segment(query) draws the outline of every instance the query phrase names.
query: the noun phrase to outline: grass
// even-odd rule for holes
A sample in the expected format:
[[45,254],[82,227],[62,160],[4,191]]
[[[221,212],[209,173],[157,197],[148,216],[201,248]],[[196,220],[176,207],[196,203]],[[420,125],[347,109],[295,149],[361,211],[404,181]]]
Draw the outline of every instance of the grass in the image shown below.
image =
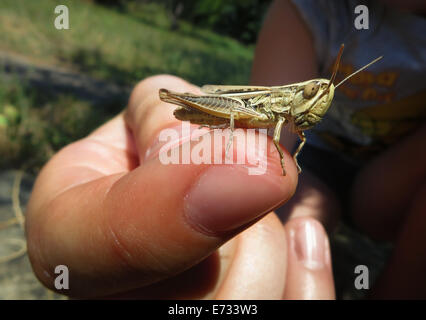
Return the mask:
[[[0,45],[0,49],[10,51],[29,56],[35,61],[47,63],[51,65],[62,65],[104,79],[130,84],[150,75],[161,73],[173,73],[197,84],[212,83],[247,83],[252,55],[252,50],[231,39],[220,36],[206,30],[201,30],[187,23],[181,23],[179,31],[170,31],[170,23],[166,11],[160,6],[153,3],[132,5],[123,12],[119,12],[85,1],[65,1],[43,0],[36,1],[16,0],[1,0],[0,5],[0,30],[3,39]],[[66,4],[69,8],[70,30],[56,30],[53,23],[55,18],[54,9],[57,4]]]
[[[178,30],[172,31],[170,27],[171,22],[165,9],[156,3],[133,3],[119,11],[81,0],[66,1],[44,0],[33,1],[21,0],[1,0],[0,5],[0,51],[19,56],[35,64],[59,67],[123,85],[132,86],[138,81],[153,74],[168,73],[177,75],[199,85],[207,83],[243,84],[248,82],[253,48],[242,45],[236,41],[182,22]],[[82,137],[121,110],[122,104],[111,107],[90,103],[70,94],[42,92],[19,79],[0,80],[0,166],[4,168],[23,168],[36,173],[52,154],[65,145]],[[57,30],[54,26],[54,8],[60,4],[66,4],[69,9],[70,30]]]
[[24,84],[16,79],[3,80],[0,81],[0,155],[0,168],[22,168],[29,172],[37,173],[41,167],[55,152],[65,145],[88,134],[92,130],[111,117],[110,113],[99,107],[92,105],[85,101],[80,100],[70,95],[50,95],[39,91]]

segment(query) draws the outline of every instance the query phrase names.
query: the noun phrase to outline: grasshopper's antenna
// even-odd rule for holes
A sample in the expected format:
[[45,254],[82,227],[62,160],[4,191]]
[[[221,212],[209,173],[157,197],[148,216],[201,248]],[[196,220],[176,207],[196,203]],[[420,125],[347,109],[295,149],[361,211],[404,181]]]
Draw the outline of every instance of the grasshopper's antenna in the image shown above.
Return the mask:
[[329,84],[327,88],[327,89],[333,84],[337,74],[339,67],[340,62],[343,52],[344,48],[344,44],[341,44],[336,60],[334,66],[332,75],[330,79]]
[[336,88],[355,75],[368,67],[378,61],[384,57],[382,56],[381,56],[377,58],[361,68],[348,76],[345,78],[334,87]]
[[330,87],[333,83],[336,77],[340,62],[343,53],[344,45],[345,44],[341,44],[336,60],[333,68],[333,72],[327,87],[318,98],[317,97],[313,104],[314,105],[325,95],[329,92]]

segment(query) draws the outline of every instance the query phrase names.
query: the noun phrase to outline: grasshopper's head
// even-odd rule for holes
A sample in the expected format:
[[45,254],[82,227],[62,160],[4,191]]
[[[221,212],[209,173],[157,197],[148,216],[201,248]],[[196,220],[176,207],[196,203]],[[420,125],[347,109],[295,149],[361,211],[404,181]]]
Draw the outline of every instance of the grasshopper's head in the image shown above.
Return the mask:
[[343,51],[344,45],[342,44],[335,62],[332,75],[330,80],[324,79],[315,79],[301,83],[296,92],[293,101],[290,111],[291,116],[293,120],[294,126],[293,130],[297,131],[309,129],[319,122],[329,109],[334,96],[334,92],[336,88],[355,75],[368,67],[382,58],[382,56],[377,58],[366,65],[362,67],[345,78],[336,85],[334,85],[340,61]]
[[295,131],[306,130],[311,128],[321,121],[321,120],[326,113],[330,106],[334,96],[334,91],[335,87],[333,83],[336,77],[340,61],[343,51],[344,45],[342,44],[335,62],[332,75],[330,79],[315,79],[302,83],[299,89],[295,94],[294,104],[291,109],[291,115],[293,119]]
[[298,131],[302,130],[306,130],[311,128],[321,121],[321,120],[328,110],[333,99],[335,87],[333,83],[336,77],[340,61],[343,51],[344,45],[342,44],[335,62],[332,75],[330,79],[315,79],[302,83],[295,94],[293,105],[291,108],[291,114],[294,124],[294,130]]
[[321,121],[321,120],[329,108],[334,96],[334,86],[328,79],[315,79],[306,82],[301,85],[299,90],[296,92],[291,111],[291,115],[297,130],[306,130],[311,128]]

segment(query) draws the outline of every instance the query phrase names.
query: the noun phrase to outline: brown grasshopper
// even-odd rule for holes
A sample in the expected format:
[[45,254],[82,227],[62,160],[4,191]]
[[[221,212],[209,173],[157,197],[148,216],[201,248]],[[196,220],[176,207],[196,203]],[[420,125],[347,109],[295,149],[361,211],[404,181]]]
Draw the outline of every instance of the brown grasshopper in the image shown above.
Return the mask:
[[290,124],[290,130],[298,135],[301,141],[294,154],[293,158],[300,174],[301,169],[297,161],[297,157],[306,142],[306,138],[303,131],[311,128],[321,120],[329,108],[334,96],[334,90],[348,79],[365,69],[382,58],[382,56],[374,60],[348,76],[335,86],[333,84],[337,73],[344,46],[342,43],[337,57],[330,80],[326,79],[315,79],[289,85],[266,87],[259,86],[205,85],[200,89],[207,94],[200,96],[188,93],[178,93],[163,89],[159,89],[159,97],[163,101],[183,107],[175,110],[174,115],[177,119],[208,127],[212,129],[221,128],[230,128],[231,132],[226,149],[226,155],[232,143],[234,128],[274,128],[273,141],[279,153],[284,177],[286,175],[283,152],[279,144],[280,134],[284,124]]

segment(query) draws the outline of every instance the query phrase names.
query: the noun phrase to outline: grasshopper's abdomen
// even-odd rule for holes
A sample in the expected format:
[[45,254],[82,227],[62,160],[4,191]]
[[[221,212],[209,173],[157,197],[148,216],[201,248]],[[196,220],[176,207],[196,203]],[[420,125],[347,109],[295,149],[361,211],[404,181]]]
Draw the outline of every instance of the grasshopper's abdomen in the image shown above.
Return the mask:
[[251,119],[244,119],[236,120],[235,125],[238,128],[272,128],[276,126],[276,120],[273,119],[263,120],[253,118]]
[[229,125],[229,120],[211,115],[206,113],[204,113],[194,109],[190,110],[182,108],[176,108],[173,113],[176,119],[183,121],[188,121],[193,124],[203,125],[208,126],[216,126]]
[[[222,118],[218,117],[195,110],[190,110],[182,108],[176,108],[173,113],[176,119],[183,121],[189,121],[190,123],[212,127],[219,127],[224,128],[229,126],[229,119]],[[271,128],[276,125],[276,121],[272,119],[269,121],[254,119],[241,119],[235,121],[235,128]]]

